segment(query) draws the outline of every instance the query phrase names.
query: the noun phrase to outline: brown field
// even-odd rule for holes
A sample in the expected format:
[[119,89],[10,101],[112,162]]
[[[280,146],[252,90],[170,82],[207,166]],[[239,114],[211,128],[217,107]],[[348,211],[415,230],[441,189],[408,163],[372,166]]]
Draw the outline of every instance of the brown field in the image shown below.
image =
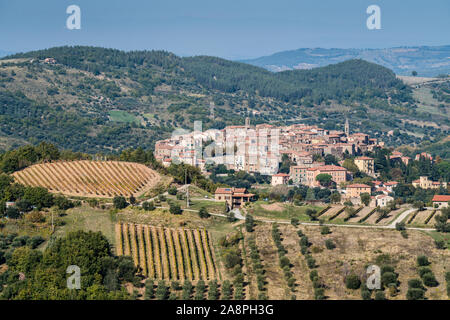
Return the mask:
[[424,224],[427,219],[434,211],[435,210],[425,210],[417,213],[417,214],[412,222],[412,223],[419,224]]
[[28,186],[41,186],[46,188],[51,192],[56,193],[60,193],[71,196],[109,198],[117,195],[128,196],[132,195],[138,196],[150,189],[159,182],[161,177],[158,173],[144,165],[136,163],[113,161],[94,161],[83,160],[79,161],[65,161],[49,163],[36,164],[13,174],[16,181]]
[[281,212],[285,209],[283,205],[279,203],[275,203],[271,204],[261,204],[261,207],[265,210]]
[[[429,299],[448,299],[446,292],[444,274],[449,271],[450,261],[450,252],[436,249],[432,238],[423,232],[409,229],[407,239],[403,238],[399,232],[394,230],[364,229],[354,229],[350,232],[347,228],[331,227],[332,234],[321,236],[319,227],[311,226],[301,226],[300,228],[308,237],[312,244],[310,248],[311,254],[316,261],[318,274],[326,286],[325,294],[330,300],[361,299],[360,290],[350,290],[345,287],[345,276],[351,272],[358,274],[364,280],[366,264],[372,264],[383,265],[376,259],[384,256],[385,263],[392,265],[399,276],[399,293],[395,296],[390,296],[387,289],[385,292],[388,299],[393,300],[406,299],[407,285],[408,280],[419,277],[417,273],[416,262],[417,255],[426,255],[432,263],[431,267],[439,283],[437,288],[428,288],[425,295]],[[301,255],[298,241],[297,228],[287,224],[278,226],[282,234],[283,244],[288,251],[287,255],[293,266],[291,270],[294,274],[297,286],[295,294],[299,300],[313,299],[313,290],[309,275],[310,269],[306,266],[305,258]],[[271,227],[268,223],[256,226],[257,243],[266,267],[269,295],[273,299],[281,299],[286,298],[284,292],[286,286],[279,267],[277,251],[271,238]],[[332,250],[325,249],[325,239],[332,239],[337,246]]]
[[[326,218],[324,219],[328,219],[334,216],[337,212],[345,207],[346,206],[340,205],[335,205],[337,206],[333,206],[329,209],[323,214],[320,217],[321,219]],[[344,215],[344,213],[340,213],[339,216],[342,215]]]

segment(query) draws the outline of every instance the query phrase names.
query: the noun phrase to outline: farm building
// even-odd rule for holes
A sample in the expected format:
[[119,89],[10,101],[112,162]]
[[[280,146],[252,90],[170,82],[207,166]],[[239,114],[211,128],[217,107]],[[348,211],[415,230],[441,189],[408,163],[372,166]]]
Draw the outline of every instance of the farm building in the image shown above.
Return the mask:
[[433,206],[436,206],[436,204],[438,208],[449,207],[450,197],[450,195],[435,195],[432,200],[433,204]]

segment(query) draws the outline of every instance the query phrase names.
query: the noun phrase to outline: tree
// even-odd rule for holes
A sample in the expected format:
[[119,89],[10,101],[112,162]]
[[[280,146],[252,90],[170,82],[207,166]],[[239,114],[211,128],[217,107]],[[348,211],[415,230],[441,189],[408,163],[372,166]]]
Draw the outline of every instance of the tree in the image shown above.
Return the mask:
[[8,218],[13,219],[19,219],[21,217],[21,213],[17,207],[11,206],[7,208],[6,209],[5,214]]
[[123,196],[115,196],[113,199],[113,204],[116,209],[123,209],[127,207],[128,205],[127,201],[126,200]]
[[129,199],[129,203],[132,205],[134,205],[136,202],[136,198],[132,195],[130,195]]
[[252,216],[249,214],[247,214],[245,219],[245,223],[246,231],[249,232],[253,232],[254,225],[254,221],[253,216]]
[[423,201],[416,201],[413,203],[413,207],[418,209],[418,211],[422,211],[423,210],[425,205]]
[[309,216],[312,221],[318,220],[317,219],[317,214],[316,210],[309,208],[307,210],[306,208],[305,214]]
[[153,201],[147,201],[142,203],[142,208],[146,211],[153,211],[155,208]]
[[430,265],[430,263],[427,257],[423,255],[421,255],[417,257],[417,262],[418,266],[426,266]]
[[423,289],[415,288],[409,288],[407,292],[406,297],[409,300],[423,300],[424,298],[424,291]]
[[316,176],[316,182],[317,180],[320,184],[322,186],[326,187],[330,185],[332,181],[332,176],[328,174],[325,174],[321,173]]
[[334,203],[339,203],[341,200],[341,195],[340,193],[335,191],[335,192],[332,193],[330,197],[330,201]]
[[168,194],[171,195],[176,195],[178,191],[176,187],[174,186],[172,186],[168,188]]
[[346,286],[348,289],[352,289],[355,290],[360,288],[361,284],[361,282],[358,275],[352,273],[347,276],[345,280]]
[[417,71],[414,70],[411,72],[412,76],[416,77],[418,75]]
[[177,215],[182,213],[182,209],[181,208],[178,204],[174,203],[171,203],[170,206],[169,211],[171,214],[175,214]]
[[368,206],[371,200],[371,197],[369,193],[361,193],[360,198],[361,198],[361,202],[366,206]]
[[207,207],[201,207],[199,211],[199,214],[200,218],[208,218],[210,215],[206,208]]

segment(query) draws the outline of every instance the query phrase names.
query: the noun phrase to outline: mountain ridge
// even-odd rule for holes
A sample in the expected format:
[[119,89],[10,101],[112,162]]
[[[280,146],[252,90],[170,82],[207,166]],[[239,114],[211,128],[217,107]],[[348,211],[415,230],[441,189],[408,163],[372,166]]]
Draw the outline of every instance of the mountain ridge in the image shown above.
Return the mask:
[[278,52],[273,54],[252,59],[238,60],[242,62],[266,68],[266,69],[275,72],[287,70],[316,68],[343,61],[350,59],[361,59],[381,65],[393,70],[397,75],[411,75],[411,71],[416,71],[421,76],[425,76],[430,77],[450,73],[450,45],[444,45],[440,46],[409,46],[378,49],[338,48],[302,48]]

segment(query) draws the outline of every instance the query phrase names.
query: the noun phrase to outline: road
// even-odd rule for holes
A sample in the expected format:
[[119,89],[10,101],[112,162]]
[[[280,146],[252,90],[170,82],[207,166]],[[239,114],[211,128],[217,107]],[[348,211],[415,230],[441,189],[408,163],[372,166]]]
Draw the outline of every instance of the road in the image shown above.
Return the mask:
[[[403,212],[388,225],[365,225],[343,224],[324,223],[322,224],[311,222],[299,222],[300,225],[317,226],[343,227],[352,228],[380,229],[395,229],[396,224],[402,221],[411,213],[418,209],[412,208]],[[285,220],[276,220],[266,219],[258,217],[254,217],[254,220],[257,221],[267,223],[274,223],[289,224],[292,222]],[[240,220],[246,220],[244,215],[239,208],[235,208],[237,209],[233,209],[235,219]],[[406,229],[411,230],[434,231],[434,228],[428,228],[406,227]],[[220,217],[227,218],[227,215],[223,214],[214,213],[210,213],[211,216],[215,216]],[[178,188],[179,191],[183,191],[190,185],[184,185]],[[191,200],[204,200],[215,201],[215,199],[194,198]],[[198,210],[190,209],[184,209],[182,210],[193,212],[198,212]],[[146,201],[150,201],[157,198],[155,197]],[[158,207],[161,208],[168,209],[170,208],[164,207]],[[169,194],[166,191],[164,194],[165,195]]]

